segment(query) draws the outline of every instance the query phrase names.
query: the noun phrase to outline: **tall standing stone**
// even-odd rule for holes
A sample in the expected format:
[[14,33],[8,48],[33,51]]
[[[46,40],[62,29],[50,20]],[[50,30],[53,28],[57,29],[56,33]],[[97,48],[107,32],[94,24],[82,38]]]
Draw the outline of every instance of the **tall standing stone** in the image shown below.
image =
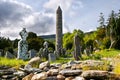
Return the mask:
[[74,38],[74,45],[75,49],[74,52],[74,56],[75,60],[79,60],[81,56],[80,51],[80,39],[77,33]]
[[61,55],[62,43],[62,11],[60,7],[61,6],[59,6],[56,12],[56,50],[58,53],[58,55]]
[[18,53],[17,58],[19,59],[23,59],[24,60],[28,58],[27,51],[28,53],[28,45],[26,39],[28,35],[27,30],[26,32],[26,28],[22,28],[24,29],[19,33],[21,37],[21,39],[18,43]]

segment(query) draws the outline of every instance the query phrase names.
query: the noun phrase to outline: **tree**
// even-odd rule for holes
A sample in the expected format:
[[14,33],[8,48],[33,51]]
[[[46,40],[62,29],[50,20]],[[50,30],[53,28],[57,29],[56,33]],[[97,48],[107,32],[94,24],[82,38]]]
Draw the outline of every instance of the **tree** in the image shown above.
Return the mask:
[[4,50],[9,47],[12,47],[12,41],[8,38],[9,39],[2,37],[0,37],[0,49],[3,49]]
[[13,48],[17,48],[18,47],[18,43],[19,39],[15,39],[13,42]]
[[[73,44],[72,43],[72,39],[71,41],[72,37],[70,32],[68,32],[64,34],[63,39],[63,47],[67,49],[68,50],[72,49]],[[69,44],[70,44],[70,45],[69,46]]]
[[32,38],[37,38],[37,34],[33,32],[28,32],[28,36],[27,39]]
[[27,40],[29,48],[28,46],[29,51],[30,49],[34,49],[38,51],[39,51],[40,48],[43,47],[44,40],[41,38],[31,38]]
[[76,29],[72,31],[74,32],[73,33],[67,32],[69,33],[64,34],[63,39],[63,47],[67,49],[65,50],[73,50],[73,40],[75,35],[78,34],[78,35],[80,39],[80,45],[83,45],[83,39],[84,35],[83,31],[82,31],[78,29],[79,30]]
[[105,39],[106,35],[106,29],[105,28],[101,28],[101,27],[97,29],[96,34],[96,39],[100,41],[102,41],[104,37]]
[[103,28],[104,28],[104,25],[105,21],[103,13],[100,13],[100,18],[98,22],[100,22],[100,27]]
[[[112,11],[108,20],[108,24],[107,27],[109,31],[109,33],[111,44],[109,48],[117,48],[119,47],[116,47],[117,44],[120,40],[120,32],[119,34],[120,28],[120,17],[116,15],[119,15],[117,14],[113,11]],[[119,48],[120,49],[120,46]]]
[[29,49],[34,49],[38,51],[39,51],[40,47],[43,47],[43,42],[45,41],[41,38],[36,36],[38,35],[37,34],[32,32],[28,32],[27,43],[28,41],[28,47],[29,45],[28,49],[31,50]]
[[49,50],[50,52],[51,50],[51,52],[55,50],[55,46],[53,42],[47,41],[49,45],[48,44]]
[[116,29],[115,27],[116,39],[117,39],[116,42],[115,48],[118,49],[120,49],[120,9],[118,15],[117,13],[116,22]]

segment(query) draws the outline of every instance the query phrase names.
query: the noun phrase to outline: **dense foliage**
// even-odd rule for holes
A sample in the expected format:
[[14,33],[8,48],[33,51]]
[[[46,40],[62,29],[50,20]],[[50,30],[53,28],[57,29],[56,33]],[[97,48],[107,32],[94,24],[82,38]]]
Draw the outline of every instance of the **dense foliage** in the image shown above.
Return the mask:
[[28,35],[27,40],[29,47],[28,47],[30,51],[30,49],[34,49],[38,51],[39,51],[40,47],[44,46],[43,45],[44,40],[42,38],[38,37],[37,38],[37,34],[32,32],[29,32]]
[[84,34],[83,31],[79,30],[76,30],[76,29],[72,32],[74,33],[70,33],[70,32],[64,34],[63,39],[63,47],[67,49],[68,50],[72,51],[74,46],[73,47],[73,43],[74,39],[73,41],[75,35],[78,34],[80,39],[80,45],[82,46],[84,42],[83,41]]
[[115,48],[120,49],[120,45],[119,47],[120,43],[120,31],[119,33],[120,29],[120,11],[117,13],[116,13],[113,11],[112,11],[109,17],[107,27],[106,25],[107,29],[107,33],[110,38],[111,43],[110,48]]

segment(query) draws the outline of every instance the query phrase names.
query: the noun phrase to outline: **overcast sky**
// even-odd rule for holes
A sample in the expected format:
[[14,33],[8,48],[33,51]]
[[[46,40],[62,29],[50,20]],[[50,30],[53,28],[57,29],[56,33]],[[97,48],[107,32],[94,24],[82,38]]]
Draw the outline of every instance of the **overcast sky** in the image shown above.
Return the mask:
[[99,21],[99,16],[101,12],[104,14],[106,20],[107,18],[113,9],[116,12],[118,12],[120,8],[120,1],[118,0],[0,0],[0,32],[1,32],[0,36],[9,37],[12,39],[19,38],[19,33],[24,27],[28,30],[26,31],[31,31],[37,33],[37,35],[55,34],[55,28],[56,10],[59,5],[60,5],[62,9],[63,13],[63,32],[71,32],[75,29],[80,29],[85,32],[92,31],[90,30],[95,30],[98,25],[99,27],[98,19]]

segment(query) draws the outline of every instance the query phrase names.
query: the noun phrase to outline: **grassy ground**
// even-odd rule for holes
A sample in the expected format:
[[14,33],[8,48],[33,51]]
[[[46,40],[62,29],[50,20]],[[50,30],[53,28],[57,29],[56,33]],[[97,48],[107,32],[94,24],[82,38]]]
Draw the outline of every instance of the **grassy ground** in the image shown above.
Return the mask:
[[53,63],[66,63],[72,60],[75,60],[72,58],[67,57],[69,58],[65,57],[67,58],[62,57],[59,57],[56,61],[50,62]]
[[27,61],[19,60],[15,59],[11,59],[0,57],[0,66],[6,66],[15,67],[19,67],[19,66],[27,64]]
[[107,57],[112,58],[118,56],[120,54],[120,50],[110,49],[112,50],[106,49],[104,50],[102,50],[93,54],[98,55],[100,55],[102,57]]
[[106,58],[111,58],[110,64],[111,63],[114,67],[113,72],[118,73],[116,74],[120,74],[120,50],[117,50],[113,49],[109,50],[105,49],[106,50],[102,50],[99,52],[93,53],[98,56],[98,55],[102,57],[101,58],[105,57]]

